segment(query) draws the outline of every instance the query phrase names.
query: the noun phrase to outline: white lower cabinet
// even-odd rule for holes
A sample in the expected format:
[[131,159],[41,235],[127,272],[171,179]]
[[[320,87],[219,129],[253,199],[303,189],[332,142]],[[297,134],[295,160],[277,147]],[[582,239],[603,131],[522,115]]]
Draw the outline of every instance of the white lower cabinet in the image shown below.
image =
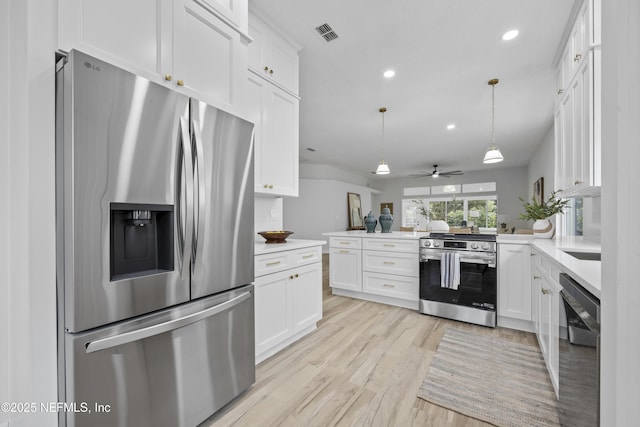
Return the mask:
[[358,292],[362,291],[362,238],[340,237],[330,237],[330,259],[329,264],[330,286],[335,289],[341,289]]
[[[322,317],[322,259],[314,255],[321,252],[320,246],[313,248],[285,251],[256,256],[255,303],[255,315],[256,363],[259,363],[289,345],[316,328],[316,324]],[[268,265],[276,270],[266,274],[264,268]]]
[[536,302],[532,305],[535,309],[533,314],[535,331],[556,395],[558,394],[559,354],[560,303],[560,293],[561,286],[558,282],[559,271],[541,254],[534,252],[532,271],[532,299]]
[[531,249],[529,244],[516,244],[498,243],[498,303],[497,310],[499,326],[503,326],[532,331],[532,303],[531,280]]
[[330,284],[335,294],[375,301],[414,309],[418,309],[419,293],[419,239],[396,239],[369,237],[360,238],[330,237]]

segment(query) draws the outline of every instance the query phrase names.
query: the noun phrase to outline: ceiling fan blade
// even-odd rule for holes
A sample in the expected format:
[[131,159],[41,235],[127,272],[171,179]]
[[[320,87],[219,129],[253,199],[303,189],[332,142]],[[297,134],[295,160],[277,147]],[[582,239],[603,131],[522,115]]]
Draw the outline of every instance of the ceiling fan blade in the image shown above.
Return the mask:
[[428,177],[432,176],[432,173],[430,172],[421,172],[417,174],[410,174],[409,177],[415,177],[413,178],[422,177]]

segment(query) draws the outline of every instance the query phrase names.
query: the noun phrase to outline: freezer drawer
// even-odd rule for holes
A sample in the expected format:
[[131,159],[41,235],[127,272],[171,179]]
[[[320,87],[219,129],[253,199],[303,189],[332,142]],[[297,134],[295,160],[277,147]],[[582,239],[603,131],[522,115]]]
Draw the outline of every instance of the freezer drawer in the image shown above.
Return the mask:
[[196,426],[253,384],[255,380],[254,339],[254,290],[252,284],[229,292],[200,300],[127,322],[81,334],[67,334],[65,338],[66,363],[65,370],[66,387],[64,401],[76,404],[76,412],[68,412],[64,414],[68,426],[137,426]]

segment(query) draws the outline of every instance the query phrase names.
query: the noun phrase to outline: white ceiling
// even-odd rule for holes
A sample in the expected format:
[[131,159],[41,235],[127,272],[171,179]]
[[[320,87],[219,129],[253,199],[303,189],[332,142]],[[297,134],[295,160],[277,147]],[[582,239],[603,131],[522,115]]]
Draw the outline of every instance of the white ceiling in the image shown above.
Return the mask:
[[[374,179],[398,178],[421,171],[430,171],[436,162],[443,171],[461,169],[465,172],[527,165],[536,148],[552,125],[554,96],[554,61],[574,0],[260,0],[250,3],[302,45],[300,56],[300,160],[307,163],[328,164]],[[501,81],[495,88],[496,141],[506,160],[496,165],[483,165],[482,158],[491,141],[491,87],[486,83],[494,77]],[[379,107],[385,107],[385,157],[392,174],[385,177],[371,175],[382,155],[382,119]],[[340,37],[327,44],[314,28],[327,22]],[[521,32],[517,38],[508,42],[501,39],[502,33],[515,28]],[[397,74],[391,79],[384,79],[382,72],[393,68]],[[456,130],[445,130],[448,123],[455,123]]]

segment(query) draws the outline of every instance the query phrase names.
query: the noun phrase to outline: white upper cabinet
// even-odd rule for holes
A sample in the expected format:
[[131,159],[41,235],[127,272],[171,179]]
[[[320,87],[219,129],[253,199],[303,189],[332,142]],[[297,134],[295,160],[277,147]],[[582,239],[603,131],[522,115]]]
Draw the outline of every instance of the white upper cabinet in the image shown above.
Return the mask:
[[75,48],[194,97],[222,108],[233,110],[243,99],[246,82],[247,47],[247,0],[115,0],[104,2],[89,0],[66,0],[59,2],[59,48],[68,51]]
[[249,68],[257,74],[295,95],[298,95],[299,77],[299,53],[300,47],[294,42],[281,35],[275,27],[264,21],[252,10],[249,19],[249,34],[253,40],[249,47]]
[[563,57],[556,73],[556,94],[557,104],[554,117],[556,152],[556,170],[555,177],[556,189],[560,191],[561,197],[578,197],[599,194],[601,183],[600,80],[601,61],[600,46],[593,42],[599,40],[598,32],[593,30],[600,19],[598,6],[599,0],[586,1],[580,10],[566,44]]

